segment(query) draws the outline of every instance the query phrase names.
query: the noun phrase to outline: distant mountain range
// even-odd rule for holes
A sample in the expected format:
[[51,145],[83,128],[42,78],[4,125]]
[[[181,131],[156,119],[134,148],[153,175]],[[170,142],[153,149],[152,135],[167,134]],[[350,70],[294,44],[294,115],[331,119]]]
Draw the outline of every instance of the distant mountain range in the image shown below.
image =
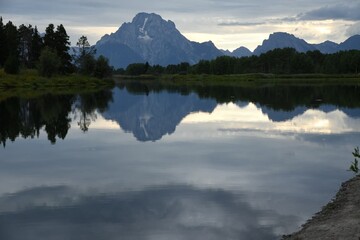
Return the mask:
[[238,57],[242,57],[261,54],[274,49],[290,47],[295,49],[299,52],[313,51],[318,50],[323,53],[333,53],[344,50],[360,49],[360,35],[356,35],[339,44],[329,41],[318,44],[311,44],[302,39],[298,38],[291,34],[282,32],[277,32],[272,34],[260,45],[252,52],[245,47],[240,47],[232,52],[227,50],[219,50],[211,41],[200,43],[189,40],[177,30],[175,25],[171,20],[167,21],[157,14],[139,13],[134,18],[131,23],[125,23],[114,33],[104,35],[95,45],[98,55],[103,55],[109,59],[111,65],[116,68],[125,67],[132,63],[143,63],[147,62],[152,65],[158,64],[164,66],[171,64],[177,64],[183,62],[194,64],[201,60],[209,60],[224,55]]
[[319,50],[321,52],[326,54],[333,53],[340,51],[351,50],[360,50],[360,35],[356,35],[349,38],[345,41],[339,44],[330,41],[326,41],[322,43],[318,44],[308,44],[305,40],[298,38],[291,34],[280,32],[270,34],[268,39],[263,41],[262,45],[258,46],[253,53],[255,55],[259,55],[261,54],[277,48],[286,48],[288,47],[296,49],[299,52],[303,52]]

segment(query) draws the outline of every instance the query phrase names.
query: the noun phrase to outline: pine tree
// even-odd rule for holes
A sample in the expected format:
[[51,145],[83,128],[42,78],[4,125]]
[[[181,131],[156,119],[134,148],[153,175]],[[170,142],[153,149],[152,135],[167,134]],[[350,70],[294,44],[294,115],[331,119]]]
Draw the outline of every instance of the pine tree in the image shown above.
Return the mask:
[[0,17],[0,68],[3,67],[6,60],[6,58],[8,55],[6,39],[5,30],[5,26],[4,26],[2,17]]
[[81,36],[78,41],[76,45],[77,45],[78,49],[76,52],[74,49],[75,53],[74,57],[75,61],[75,64],[77,68],[77,71],[85,75],[91,75],[93,74],[96,63],[95,57],[96,49],[93,47],[91,47],[88,41],[86,36]]
[[72,72],[73,67],[72,66],[72,62],[71,64],[72,59],[71,55],[69,53],[70,45],[69,38],[63,25],[62,24],[58,26],[57,25],[57,29],[55,33],[55,49],[57,53],[61,60],[61,63],[60,72],[64,74]]
[[45,30],[44,41],[44,45],[50,48],[55,50],[56,48],[56,41],[55,32],[55,28],[53,24],[49,24],[47,28]]
[[23,24],[21,25],[20,25],[18,30],[19,38],[19,53],[20,61],[23,66],[29,67],[30,58],[31,44],[33,32],[33,29],[31,25],[26,26]]
[[19,53],[18,48],[19,44],[19,40],[17,28],[15,25],[14,26],[10,20],[5,26],[4,30],[6,38],[6,41],[7,55],[5,55],[6,60],[5,61],[4,65],[6,73],[7,72],[13,74],[17,73],[19,69]]
[[32,68],[34,68],[36,64],[36,63],[39,59],[43,46],[43,42],[41,36],[40,36],[36,26],[35,25],[32,36],[30,52],[30,57],[29,66]]

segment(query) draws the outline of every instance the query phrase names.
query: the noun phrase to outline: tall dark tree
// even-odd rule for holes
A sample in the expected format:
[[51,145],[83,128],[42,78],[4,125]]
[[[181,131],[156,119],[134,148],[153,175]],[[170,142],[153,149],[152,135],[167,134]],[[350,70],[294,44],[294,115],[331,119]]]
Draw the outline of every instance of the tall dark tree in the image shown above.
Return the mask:
[[55,50],[56,48],[56,42],[55,29],[54,24],[49,24],[47,28],[45,30],[44,41],[44,45],[50,48]]
[[93,56],[96,52],[96,49],[90,45],[86,36],[82,35],[79,39],[76,45],[79,49],[78,55],[83,56],[87,54],[92,54]]
[[95,55],[96,51],[94,47],[91,47],[89,42],[88,41],[86,36],[81,36],[76,44],[78,48],[75,52],[74,57],[76,66],[79,73],[87,75],[92,75],[94,71],[95,65],[96,64]]
[[38,62],[41,52],[41,51],[43,48],[43,42],[41,36],[40,36],[36,26],[35,27],[33,31],[31,43],[29,64],[31,68],[34,68],[36,66],[36,62]]
[[18,50],[19,42],[19,38],[17,28],[10,20],[6,25],[5,24],[4,30],[6,37],[6,45],[7,51],[6,60],[4,64],[5,73],[6,72],[12,74],[16,74],[19,70],[19,48]]
[[2,17],[0,17],[0,67],[4,66],[5,61],[8,54],[7,48],[6,37],[5,30],[5,26],[4,26]]
[[58,55],[61,60],[60,72],[64,74],[72,72],[72,58],[69,52],[70,46],[69,37],[63,25],[61,23],[57,28],[55,34],[55,49]]
[[33,31],[33,29],[31,25],[25,26],[27,25],[21,24],[23,25],[20,25],[18,30],[19,38],[19,53],[20,61],[23,66],[29,67],[30,57],[31,46]]

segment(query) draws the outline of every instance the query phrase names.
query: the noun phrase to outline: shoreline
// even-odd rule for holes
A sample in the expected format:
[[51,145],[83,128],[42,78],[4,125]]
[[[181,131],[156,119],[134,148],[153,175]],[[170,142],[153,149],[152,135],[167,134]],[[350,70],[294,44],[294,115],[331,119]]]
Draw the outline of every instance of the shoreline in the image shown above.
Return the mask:
[[332,239],[350,239],[356,240],[360,239],[360,174],[347,181],[342,184],[334,199],[333,199],[301,227],[301,230],[298,231],[289,235],[285,235],[281,238],[284,240]]
[[174,74],[166,75],[168,74],[152,75],[138,75],[134,76],[128,75],[114,75],[113,78],[116,82],[135,82],[154,83],[175,86],[191,86],[202,85],[217,86],[215,85],[228,86],[255,87],[270,86],[310,86],[333,85],[345,85],[360,86],[360,75],[348,74],[286,74],[282,75],[274,74],[252,73],[254,74],[240,74],[222,75],[200,74]]

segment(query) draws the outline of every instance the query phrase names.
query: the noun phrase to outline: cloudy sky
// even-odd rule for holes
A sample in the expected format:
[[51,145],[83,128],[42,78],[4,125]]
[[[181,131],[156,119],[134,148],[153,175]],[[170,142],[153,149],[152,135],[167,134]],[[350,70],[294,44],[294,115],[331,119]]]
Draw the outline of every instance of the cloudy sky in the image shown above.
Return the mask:
[[130,22],[135,15],[140,12],[153,12],[161,15],[164,19],[173,21],[181,32],[189,39],[195,41],[203,41],[212,40],[218,48],[233,50],[240,46],[245,46],[252,50],[273,32],[280,31],[286,31],[304,39],[311,43],[318,43],[328,39],[340,43],[351,35],[360,34],[360,0],[295,0],[291,1],[285,0],[254,0],[250,1],[232,0],[156,0],[150,1],[130,0],[60,0],[56,1],[46,0],[0,0],[0,14],[6,22],[10,20],[19,25],[23,23],[37,25],[40,31],[44,31],[45,27],[50,23],[58,24],[62,23],[70,36],[72,44],[75,44],[79,36],[86,35],[93,45],[102,35],[116,31],[123,22]]

